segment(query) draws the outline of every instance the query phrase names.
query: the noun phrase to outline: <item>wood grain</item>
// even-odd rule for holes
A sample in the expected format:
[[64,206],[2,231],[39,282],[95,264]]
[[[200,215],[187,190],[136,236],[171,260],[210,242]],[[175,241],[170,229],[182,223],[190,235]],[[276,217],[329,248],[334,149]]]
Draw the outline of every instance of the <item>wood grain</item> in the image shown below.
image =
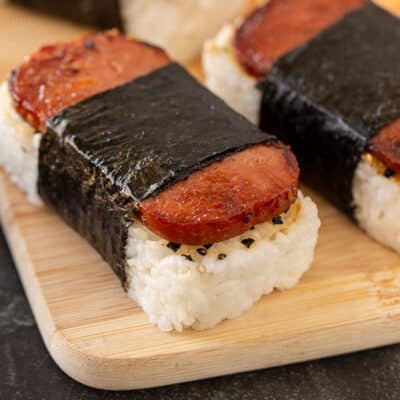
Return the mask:
[[[0,171],[0,218],[22,281],[46,345],[53,358],[66,373],[84,384],[104,389],[129,389],[149,387],[302,361],[379,346],[400,341],[400,257],[372,241],[342,215],[314,193],[309,191],[318,204],[323,224],[313,266],[298,286],[291,290],[266,296],[249,311],[239,318],[221,323],[216,328],[202,332],[188,330],[183,333],[163,333],[149,323],[143,312],[123,292],[117,278],[91,247],[49,210],[30,206],[23,195]],[[66,38],[79,33],[82,29],[21,10],[0,5],[0,73],[4,74],[25,55],[42,43]]]

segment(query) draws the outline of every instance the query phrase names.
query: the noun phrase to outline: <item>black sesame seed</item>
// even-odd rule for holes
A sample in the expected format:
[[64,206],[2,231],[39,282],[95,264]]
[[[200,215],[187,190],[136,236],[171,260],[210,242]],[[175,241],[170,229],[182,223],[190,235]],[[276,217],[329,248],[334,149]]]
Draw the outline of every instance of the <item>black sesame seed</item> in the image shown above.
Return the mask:
[[250,230],[254,230],[255,228],[253,225],[250,229]]
[[250,222],[250,221],[252,217],[252,213],[248,213],[244,215],[243,218],[243,222],[246,223]]
[[272,218],[272,223],[275,224],[282,224],[284,223],[282,217],[279,215]]
[[217,258],[219,259],[217,260],[222,260],[226,258],[227,256],[227,255],[223,253],[219,253],[221,254],[218,254]]
[[183,254],[181,255],[187,259],[187,260],[192,261],[194,260],[192,258],[191,255]]
[[94,49],[95,47],[95,43],[93,39],[91,38],[87,38],[89,39],[86,39],[85,43],[85,47],[88,49]]
[[203,247],[208,250],[211,246],[212,247],[213,244],[212,243],[210,244],[204,244]]
[[198,248],[197,251],[200,255],[205,256],[207,253],[207,249],[203,248]]
[[254,243],[254,239],[250,238],[245,238],[247,239],[243,239],[241,242],[245,247],[250,248],[253,243]]
[[171,242],[170,241],[167,245],[168,248],[175,252],[178,251],[181,245],[176,243]]
[[384,175],[386,178],[390,178],[395,175],[395,172],[390,168],[386,168],[385,172],[384,170]]

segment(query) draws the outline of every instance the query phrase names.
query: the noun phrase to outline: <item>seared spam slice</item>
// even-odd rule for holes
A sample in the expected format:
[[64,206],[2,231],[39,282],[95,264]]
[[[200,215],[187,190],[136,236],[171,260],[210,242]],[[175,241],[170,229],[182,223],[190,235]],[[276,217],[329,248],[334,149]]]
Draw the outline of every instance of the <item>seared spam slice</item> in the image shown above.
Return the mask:
[[255,225],[266,221],[287,210],[296,198],[299,172],[296,159],[288,147],[269,143],[254,146],[226,158],[192,174],[186,179],[175,184],[158,195],[144,201],[140,204],[140,218],[151,230],[175,243],[200,244],[217,242],[237,236]]
[[268,73],[273,63],[286,53],[301,45],[337,21],[346,14],[362,6],[367,1],[363,0],[270,0],[263,6],[257,9],[247,17],[236,33],[234,43],[236,55],[239,61],[251,75],[260,77]]
[[380,131],[376,136],[371,139],[368,145],[367,150],[394,172],[400,172],[400,119],[398,118]]
[[170,59],[163,50],[134,39],[125,37],[115,30],[94,34],[89,33],[81,36],[72,41],[44,46],[30,56],[20,67],[13,71],[9,82],[11,94],[18,112],[32,125],[40,131],[44,129],[46,119],[55,115],[63,109],[97,93],[111,88],[148,73],[169,63]]

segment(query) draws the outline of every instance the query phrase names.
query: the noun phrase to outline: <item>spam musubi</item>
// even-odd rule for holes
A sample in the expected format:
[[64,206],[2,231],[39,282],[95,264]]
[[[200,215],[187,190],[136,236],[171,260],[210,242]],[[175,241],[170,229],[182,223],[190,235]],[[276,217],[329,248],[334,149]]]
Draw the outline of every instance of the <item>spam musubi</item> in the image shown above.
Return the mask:
[[238,316],[262,296],[276,288],[284,289],[294,285],[311,264],[320,224],[315,204],[298,190],[298,164],[292,152],[275,138],[263,132],[228,107],[159,49],[113,32],[89,34],[67,43],[45,46],[26,60],[2,86],[0,117],[0,161],[19,185],[28,192],[32,200],[43,201],[91,243],[116,272],[128,294],[144,309],[151,321],[164,330],[181,330],[186,327],[201,329],[212,327],[221,320]]
[[[337,2],[300,0],[272,1],[255,11],[237,29],[227,28],[204,50],[209,86],[243,114],[290,145],[298,158],[304,181],[318,190],[341,209],[353,217],[366,232],[382,243],[400,252],[399,198],[400,188],[398,177],[400,154],[397,150],[400,142],[400,76],[397,66],[400,55],[398,49],[400,42],[400,22],[398,18],[373,3],[358,0]],[[217,62],[230,65],[237,78],[229,82],[214,71]]]

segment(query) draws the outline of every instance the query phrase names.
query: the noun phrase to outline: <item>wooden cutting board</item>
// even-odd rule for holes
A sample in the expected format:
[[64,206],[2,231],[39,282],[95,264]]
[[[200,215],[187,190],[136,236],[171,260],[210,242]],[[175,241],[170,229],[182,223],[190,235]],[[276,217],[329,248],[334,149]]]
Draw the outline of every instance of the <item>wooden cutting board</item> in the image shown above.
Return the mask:
[[[225,321],[213,329],[201,332],[188,330],[183,333],[163,333],[149,323],[144,313],[125,295],[112,271],[90,246],[49,210],[29,205],[24,196],[0,170],[0,214],[2,225],[43,338],[50,353],[59,366],[70,376],[87,385],[107,389],[129,389],[150,387],[297,362],[379,346],[400,341],[400,257],[372,241],[343,216],[315,194],[309,192],[318,204],[323,224],[313,266],[296,287],[288,291],[275,293],[265,297],[248,312],[234,320]],[[80,32],[80,28],[6,6],[0,6],[0,72],[3,76],[27,54],[40,44],[69,37]],[[400,6],[399,1],[390,4]]]

